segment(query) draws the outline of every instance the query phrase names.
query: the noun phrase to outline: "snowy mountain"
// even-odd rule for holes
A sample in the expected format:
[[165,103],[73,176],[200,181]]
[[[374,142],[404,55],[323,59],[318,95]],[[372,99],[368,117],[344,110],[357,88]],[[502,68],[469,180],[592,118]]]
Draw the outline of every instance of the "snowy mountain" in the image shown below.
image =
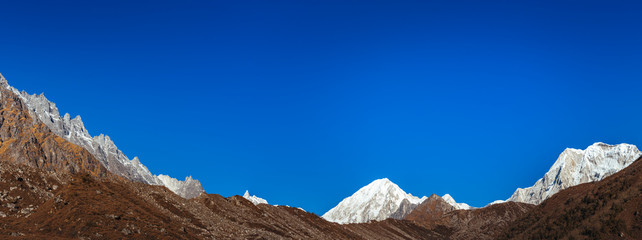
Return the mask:
[[567,188],[584,183],[598,181],[619,171],[628,166],[636,160],[642,155],[636,146],[627,144],[610,145],[599,142],[589,146],[586,150],[570,149],[565,149],[547,173],[532,186],[524,189],[518,188],[508,200],[509,201],[538,204],[558,192]]
[[268,202],[264,199],[261,198],[254,195],[250,195],[249,193],[250,192],[246,190],[245,194],[242,196],[246,199],[250,201],[254,204],[256,205],[261,204],[268,204]]
[[[43,123],[55,134],[60,137],[86,149],[107,168],[108,171],[133,181],[136,181],[154,185],[164,185],[182,197],[189,198],[195,197],[204,191],[199,181],[194,180],[189,177],[184,181],[177,180],[164,175],[156,176],[151,173],[140,161],[137,157],[131,160],[127,158],[123,152],[119,150],[111,139],[107,136],[102,134],[92,138],[79,115],[72,119],[68,113],[61,117],[58,109],[54,103],[49,101],[43,94],[37,95],[35,94],[31,95],[23,91],[21,92],[7,84],[1,85],[19,96],[24,103],[28,106],[30,114],[34,119],[38,119]],[[6,84],[6,79],[0,74],[0,80]]]
[[343,224],[348,223],[364,223],[373,220],[380,221],[391,217],[397,211],[404,201],[415,206],[421,203],[427,197],[419,198],[405,192],[397,185],[386,178],[376,180],[366,186],[361,188],[351,196],[343,200],[335,207],[330,210],[322,216],[326,220]]
[[448,194],[446,194],[441,198],[449,204],[453,206],[455,210],[467,210],[472,209],[472,207],[465,203],[458,203],[454,200],[452,196]]

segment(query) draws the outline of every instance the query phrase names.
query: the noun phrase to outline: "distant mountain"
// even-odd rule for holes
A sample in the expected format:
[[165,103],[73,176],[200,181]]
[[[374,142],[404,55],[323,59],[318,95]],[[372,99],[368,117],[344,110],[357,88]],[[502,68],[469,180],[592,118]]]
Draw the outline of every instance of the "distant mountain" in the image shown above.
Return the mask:
[[548,198],[560,191],[579,184],[597,181],[601,180],[615,173],[628,166],[642,155],[636,146],[627,144],[610,145],[599,142],[589,146],[586,150],[570,149],[566,149],[559,157],[547,173],[532,186],[524,189],[518,188],[508,200],[511,201],[535,204],[539,204]]
[[421,199],[405,192],[397,185],[386,178],[376,180],[360,189],[351,196],[343,200],[336,206],[323,215],[323,218],[329,221],[345,224],[346,223],[364,223],[373,220],[380,221],[389,218],[392,214],[396,212],[404,200],[412,204],[418,204],[423,201],[425,197]]
[[474,208],[465,203],[457,203],[454,199],[450,194],[445,194],[445,195],[441,197],[448,203],[453,206],[456,210],[462,210],[460,209],[466,210]]
[[36,94],[30,95],[24,91],[20,92],[8,84],[6,79],[0,73],[0,87],[4,90],[13,94],[26,104],[25,109],[31,117],[37,119],[41,122],[52,132],[56,135],[74,144],[82,147],[90,153],[110,172],[130,180],[155,185],[163,185],[185,198],[192,198],[197,196],[204,192],[201,183],[197,180],[189,178],[184,181],[175,180],[164,175],[155,176],[143,165],[137,157],[131,160],[128,159],[123,152],[119,150],[111,139],[105,135],[100,135],[92,137],[84,126],[82,119],[78,116],[72,119],[68,113],[61,117],[55,103],[49,101],[43,94],[37,95]]
[[250,195],[249,193],[250,192],[246,190],[245,195],[244,193],[243,197],[251,202],[255,205],[262,204],[268,204],[268,202],[264,199],[261,198],[254,195]]
[[[343,224],[350,223],[365,223],[373,220],[380,221],[388,218],[399,219],[403,219],[417,207],[429,198],[425,197],[419,198],[407,193],[387,178],[376,180],[360,189],[351,196],[343,200],[335,207],[323,215],[326,220]],[[448,193],[442,197],[432,194],[442,200],[453,209],[471,209],[470,205],[463,203],[457,203]]]

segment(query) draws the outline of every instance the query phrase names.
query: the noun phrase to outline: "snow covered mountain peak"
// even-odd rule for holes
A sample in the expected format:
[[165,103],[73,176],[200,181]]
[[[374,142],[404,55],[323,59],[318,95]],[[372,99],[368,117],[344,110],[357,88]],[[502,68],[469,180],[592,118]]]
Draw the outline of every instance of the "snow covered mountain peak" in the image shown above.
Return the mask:
[[264,199],[261,198],[254,195],[250,195],[248,190],[246,190],[245,195],[244,193],[243,197],[251,202],[255,205],[262,204],[268,204],[268,202]]
[[418,205],[427,197],[419,198],[407,193],[387,178],[376,180],[360,189],[351,196],[340,202],[337,206],[330,210],[322,216],[326,220],[343,224],[348,223],[362,223],[374,220],[380,221],[391,217],[400,207],[404,201],[408,204]]
[[443,199],[449,204],[451,205],[457,210],[463,209],[464,210],[472,209],[472,207],[465,203],[457,203],[454,199],[450,194],[446,194],[441,198]]
[[584,183],[598,181],[617,172],[626,167],[642,156],[642,154],[635,145],[625,144],[611,145],[600,142],[597,142],[583,150],[568,148],[563,151],[547,173],[532,186],[527,188],[518,188],[508,201],[524,202],[525,203],[538,204],[558,192],[567,188]]

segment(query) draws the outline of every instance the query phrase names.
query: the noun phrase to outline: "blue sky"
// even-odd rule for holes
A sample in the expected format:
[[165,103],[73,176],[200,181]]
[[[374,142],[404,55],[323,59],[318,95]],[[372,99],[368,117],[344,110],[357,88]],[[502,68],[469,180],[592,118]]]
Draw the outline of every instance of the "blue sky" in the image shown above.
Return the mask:
[[594,142],[642,144],[641,103],[642,71],[642,6],[630,1],[406,1],[14,1],[1,4],[0,70],[13,86],[34,93],[44,92],[62,111],[81,116],[91,134],[107,133],[130,158],[136,156],[153,172],[183,178],[190,174],[202,182],[207,192],[229,196],[243,193],[247,189],[275,204],[298,206],[320,215],[374,179],[387,177],[413,195],[450,194],[458,201],[480,207],[496,199],[507,199],[517,187],[529,186],[542,176],[566,147],[584,148]]

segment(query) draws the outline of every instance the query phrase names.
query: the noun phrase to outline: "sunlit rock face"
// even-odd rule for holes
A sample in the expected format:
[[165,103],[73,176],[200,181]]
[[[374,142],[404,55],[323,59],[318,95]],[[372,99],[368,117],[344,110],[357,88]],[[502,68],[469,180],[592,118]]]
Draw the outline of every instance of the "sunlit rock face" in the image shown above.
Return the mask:
[[641,153],[636,146],[628,144],[609,145],[598,141],[584,150],[572,149],[566,149],[559,157],[547,173],[532,186],[527,188],[518,188],[508,200],[509,201],[538,204],[558,192],[567,188],[584,183],[598,181],[615,173],[628,166],[640,157]]

